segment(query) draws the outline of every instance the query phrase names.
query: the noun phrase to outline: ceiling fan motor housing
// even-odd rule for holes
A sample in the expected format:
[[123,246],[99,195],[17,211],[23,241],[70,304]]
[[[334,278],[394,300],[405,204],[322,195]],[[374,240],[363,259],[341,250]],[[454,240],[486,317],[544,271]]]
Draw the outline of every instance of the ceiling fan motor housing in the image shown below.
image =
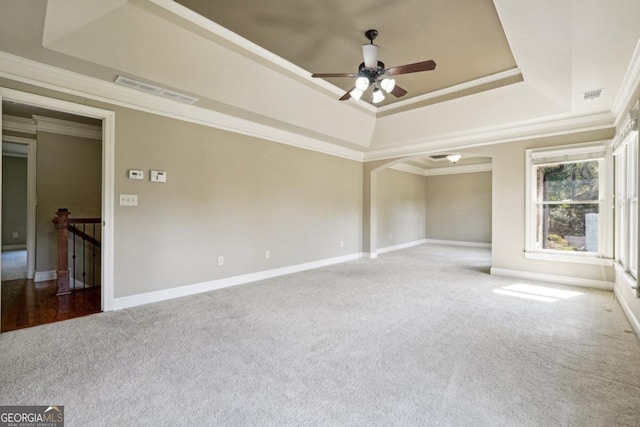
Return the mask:
[[358,76],[368,78],[371,84],[375,83],[378,79],[378,77],[385,74],[385,67],[384,62],[378,61],[378,66],[374,69],[366,67],[364,63],[359,64],[359,69]]

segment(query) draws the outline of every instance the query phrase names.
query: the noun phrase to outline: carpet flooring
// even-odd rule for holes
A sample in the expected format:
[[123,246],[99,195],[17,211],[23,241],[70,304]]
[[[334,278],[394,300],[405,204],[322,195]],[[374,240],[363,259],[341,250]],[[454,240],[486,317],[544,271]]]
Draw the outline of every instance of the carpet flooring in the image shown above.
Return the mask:
[[423,245],[385,254],[374,260],[361,260],[135,308],[84,317],[0,335],[0,405],[65,405],[66,426],[147,426],[172,425],[281,426],[640,426],[640,344],[611,292],[545,284],[488,275],[491,250],[440,245]]
[[26,278],[27,270],[27,250],[13,250],[11,251],[3,251],[1,254],[1,280],[4,281]]

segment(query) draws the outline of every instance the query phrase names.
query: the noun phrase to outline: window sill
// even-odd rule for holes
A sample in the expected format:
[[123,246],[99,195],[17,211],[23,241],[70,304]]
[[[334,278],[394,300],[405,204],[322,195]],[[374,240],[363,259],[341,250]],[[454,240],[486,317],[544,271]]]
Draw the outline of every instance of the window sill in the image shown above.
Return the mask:
[[532,252],[525,252],[524,254],[526,259],[530,259],[561,262],[596,265],[609,266],[613,266],[613,259],[587,255],[572,255],[560,253]]

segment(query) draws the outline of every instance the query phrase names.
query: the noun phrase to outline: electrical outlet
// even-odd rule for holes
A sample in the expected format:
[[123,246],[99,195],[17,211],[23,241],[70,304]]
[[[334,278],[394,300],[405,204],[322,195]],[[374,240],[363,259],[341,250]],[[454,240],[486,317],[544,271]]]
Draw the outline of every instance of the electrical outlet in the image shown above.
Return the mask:
[[270,257],[270,251],[268,250],[266,250],[264,255],[265,257],[265,259],[269,259]]
[[344,240],[341,240],[340,242],[340,246],[343,247],[344,247]]
[[218,266],[223,266],[224,264],[224,258],[223,256],[219,256],[218,259]]
[[127,194],[120,194],[120,198],[119,202],[120,206],[138,206],[138,197],[137,195]]
[[17,238],[19,237],[19,233],[17,232],[13,232],[12,234],[13,238]]

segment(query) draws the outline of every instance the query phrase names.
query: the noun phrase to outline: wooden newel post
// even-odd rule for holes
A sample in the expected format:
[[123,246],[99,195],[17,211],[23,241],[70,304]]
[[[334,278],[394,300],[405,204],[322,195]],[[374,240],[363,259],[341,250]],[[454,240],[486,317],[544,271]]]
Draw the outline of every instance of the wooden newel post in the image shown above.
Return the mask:
[[69,233],[68,226],[69,225],[68,220],[70,213],[67,208],[60,208],[56,213],[57,217],[55,221],[58,232],[58,258],[57,281],[57,295],[64,295],[70,293],[70,272],[68,262],[68,237]]

